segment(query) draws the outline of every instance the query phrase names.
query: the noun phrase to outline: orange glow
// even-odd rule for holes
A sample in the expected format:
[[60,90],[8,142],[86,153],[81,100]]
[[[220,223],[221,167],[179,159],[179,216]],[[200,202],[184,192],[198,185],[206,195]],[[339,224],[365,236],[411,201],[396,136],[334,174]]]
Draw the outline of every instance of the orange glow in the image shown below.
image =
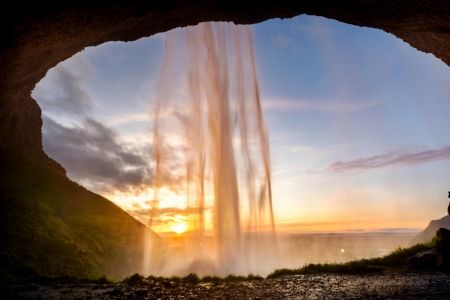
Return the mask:
[[186,223],[178,223],[174,224],[171,228],[172,231],[178,233],[176,234],[181,234],[187,231],[187,227]]

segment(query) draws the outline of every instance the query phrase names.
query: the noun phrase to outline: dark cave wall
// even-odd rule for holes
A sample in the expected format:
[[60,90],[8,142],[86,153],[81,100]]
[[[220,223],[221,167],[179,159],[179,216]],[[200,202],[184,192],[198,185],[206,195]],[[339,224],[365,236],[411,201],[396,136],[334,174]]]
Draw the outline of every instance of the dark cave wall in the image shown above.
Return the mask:
[[192,25],[206,21],[232,21],[236,23],[256,23],[272,18],[287,18],[302,14],[317,15],[360,26],[378,28],[395,35],[419,50],[433,54],[450,66],[450,1],[382,1],[370,0],[329,2],[320,0],[297,1],[277,0],[242,1],[228,0],[179,1],[175,0],[140,1],[66,0],[19,1],[11,3],[0,11],[0,149],[13,149],[31,154],[36,157],[47,159],[42,150],[41,122],[41,112],[35,101],[30,97],[31,91],[48,70],[60,62],[89,46],[95,46],[108,41],[131,41],[178,27]]

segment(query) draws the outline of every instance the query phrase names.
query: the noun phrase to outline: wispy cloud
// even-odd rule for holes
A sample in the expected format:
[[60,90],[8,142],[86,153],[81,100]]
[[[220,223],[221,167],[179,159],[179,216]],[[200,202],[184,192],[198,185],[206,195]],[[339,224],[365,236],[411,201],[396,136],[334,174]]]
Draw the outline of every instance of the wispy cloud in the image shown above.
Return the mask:
[[[186,220],[186,218],[192,215],[198,215],[202,211],[204,212],[212,209],[208,206],[203,208],[197,207],[191,207],[189,206],[185,208],[173,207],[156,208],[146,207],[141,207],[140,205],[136,205],[134,209],[129,211],[129,213],[138,219],[148,221],[152,215],[152,220],[151,222],[152,226],[169,225],[177,222],[181,220]],[[150,205],[150,203],[146,203],[146,204]]]
[[294,38],[280,31],[279,32],[271,37],[272,39],[273,44],[278,47],[286,48],[290,46],[294,43]]
[[106,123],[110,126],[116,126],[130,123],[139,122],[146,122],[148,123],[153,120],[153,116],[149,112],[146,112],[142,113],[134,113],[122,114],[117,116],[111,117],[106,120]]
[[[171,216],[176,215],[187,216],[195,214],[199,214],[202,210],[202,208],[198,207],[193,207],[189,206],[185,208],[174,207],[154,208],[149,207],[145,208],[143,208],[139,206],[136,210],[133,210],[134,213],[140,215],[148,215],[152,212],[154,216],[168,215]],[[203,211],[212,209],[209,206],[204,208],[203,207]]]
[[382,101],[357,101],[359,102],[344,100],[319,100],[287,99],[273,99],[271,100],[263,100],[262,105],[264,109],[277,110],[284,110],[307,111],[316,111],[331,112],[340,113],[353,112],[366,109],[380,104]]
[[446,146],[438,149],[399,149],[386,152],[382,154],[364,158],[360,158],[346,162],[338,161],[331,164],[326,170],[327,171],[337,173],[341,173],[356,170],[365,170],[379,168],[390,165],[411,165],[446,159],[450,158],[450,146]]
[[323,38],[330,34],[330,28],[324,23],[322,19],[318,18],[314,18],[312,23],[308,24],[295,24],[294,27],[296,29],[303,33],[306,37],[312,39],[316,39]]
[[50,70],[44,80],[37,85],[33,92],[32,96],[38,103],[42,109],[47,112],[61,113],[73,116],[83,116],[92,112],[92,98],[84,83],[86,77],[95,73],[95,69],[86,59],[78,55],[74,57],[76,68],[69,66],[67,62],[62,62],[56,67]]
[[[139,122],[145,122],[152,123],[155,119],[155,106],[147,108],[143,108],[139,111],[141,112],[123,113],[115,116],[109,117],[107,121],[106,121],[108,125],[113,126],[117,126],[130,123]],[[187,107],[179,106],[174,107],[166,107],[160,112],[158,116],[160,120],[175,120],[181,113],[185,113]]]
[[290,147],[287,147],[290,152],[311,152],[317,150],[314,148],[309,146],[299,145],[294,145]]

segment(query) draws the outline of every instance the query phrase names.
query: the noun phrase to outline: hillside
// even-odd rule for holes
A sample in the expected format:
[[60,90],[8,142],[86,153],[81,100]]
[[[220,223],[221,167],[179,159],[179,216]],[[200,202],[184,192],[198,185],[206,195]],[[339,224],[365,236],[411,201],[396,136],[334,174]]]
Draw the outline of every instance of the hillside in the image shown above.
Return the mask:
[[428,226],[413,239],[412,244],[422,243],[430,241],[436,234],[436,232],[439,228],[443,228],[450,229],[450,216],[448,215],[438,220],[432,220]]
[[9,279],[37,276],[67,276],[96,278],[104,274],[113,277],[120,277],[142,271],[144,236],[146,232],[153,242],[154,248],[153,254],[157,256],[164,246],[162,239],[156,233],[147,231],[147,227],[105,198],[100,196],[69,180],[63,173],[51,168],[27,155],[1,149],[0,154],[0,278]]

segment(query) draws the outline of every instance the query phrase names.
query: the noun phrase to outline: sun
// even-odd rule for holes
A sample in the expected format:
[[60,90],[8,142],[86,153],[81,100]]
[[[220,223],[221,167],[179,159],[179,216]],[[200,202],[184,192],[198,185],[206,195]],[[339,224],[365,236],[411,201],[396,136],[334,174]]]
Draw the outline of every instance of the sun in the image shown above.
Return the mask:
[[171,229],[178,234],[184,233],[187,229],[187,227],[185,223],[177,223],[173,225]]

